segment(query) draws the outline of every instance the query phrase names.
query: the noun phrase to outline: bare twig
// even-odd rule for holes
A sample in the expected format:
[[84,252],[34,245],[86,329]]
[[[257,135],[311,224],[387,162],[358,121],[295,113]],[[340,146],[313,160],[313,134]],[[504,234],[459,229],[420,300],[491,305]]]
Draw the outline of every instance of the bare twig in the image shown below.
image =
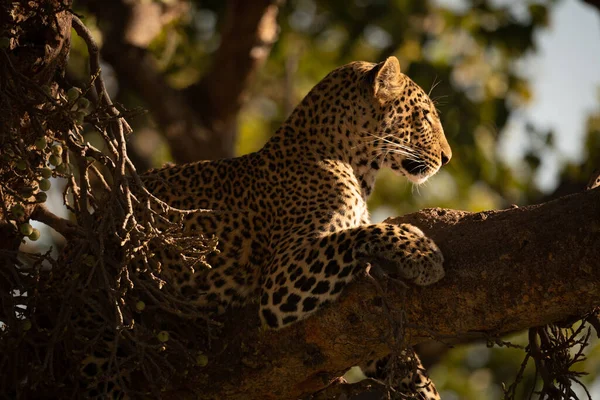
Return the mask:
[[83,229],[75,223],[57,216],[48,210],[48,208],[43,204],[41,203],[36,205],[31,216],[32,219],[42,222],[55,230],[66,238],[71,238],[74,236],[83,236]]

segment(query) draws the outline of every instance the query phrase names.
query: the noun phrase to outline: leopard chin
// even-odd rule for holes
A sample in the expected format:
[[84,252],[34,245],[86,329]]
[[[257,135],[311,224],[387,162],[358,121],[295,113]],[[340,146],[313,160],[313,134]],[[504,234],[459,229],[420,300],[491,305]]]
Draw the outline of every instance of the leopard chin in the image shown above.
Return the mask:
[[431,166],[420,160],[406,159],[401,162],[401,166],[394,165],[392,168],[397,172],[406,177],[410,182],[418,185],[422,184],[438,172],[440,168],[440,166],[435,167]]

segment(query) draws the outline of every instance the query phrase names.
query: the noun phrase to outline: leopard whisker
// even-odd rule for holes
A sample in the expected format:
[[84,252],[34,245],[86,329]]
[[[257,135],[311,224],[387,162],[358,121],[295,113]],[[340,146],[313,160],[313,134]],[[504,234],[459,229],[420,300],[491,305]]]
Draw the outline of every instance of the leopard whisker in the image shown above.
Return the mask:
[[371,133],[369,134],[375,138],[372,142],[379,140],[383,141],[385,143],[391,144],[395,146],[402,147],[403,147],[407,150],[411,151],[414,150],[405,145],[387,139],[388,137],[393,136],[395,135],[391,134],[388,134],[384,136],[378,136],[374,134]]
[[381,158],[380,164],[383,164],[387,155],[390,151],[390,150],[385,151],[385,154],[383,151],[379,152],[377,150],[373,150],[371,153],[372,157],[369,161],[369,163],[372,163],[374,160],[383,155],[382,160]]
[[420,158],[418,154],[409,153],[405,151],[400,149],[388,148],[384,148],[388,153],[397,154],[405,156],[406,158],[407,159],[415,161],[422,161],[421,156]]
[[395,142],[387,140],[384,140],[384,145],[391,145],[395,148],[403,150],[407,152],[416,154],[420,154],[422,151],[418,149],[416,149],[405,144]]
[[[378,136],[374,134],[370,133],[367,132],[367,135],[371,136],[374,138],[370,140],[366,140],[363,142],[361,143],[373,143],[381,140],[386,141],[387,138],[395,135],[391,133],[384,136]],[[360,144],[359,143],[357,146],[353,146],[356,147],[360,146]]]
[[394,136],[394,134],[388,134],[384,136],[378,136],[372,133],[368,133],[372,137],[376,138],[366,143],[371,143],[380,140],[383,142],[382,148],[385,150],[389,149],[392,153],[403,155],[412,160],[417,161],[422,161],[426,158],[422,156],[422,150],[416,149],[404,144],[395,142],[387,139],[387,137]]

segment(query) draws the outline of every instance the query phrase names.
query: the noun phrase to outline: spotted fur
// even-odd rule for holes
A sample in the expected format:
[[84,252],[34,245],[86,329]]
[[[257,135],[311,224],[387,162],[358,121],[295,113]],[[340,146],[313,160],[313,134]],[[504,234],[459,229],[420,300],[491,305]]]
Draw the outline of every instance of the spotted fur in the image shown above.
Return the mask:
[[[385,357],[381,359],[369,361],[362,369],[364,373],[367,377],[376,379],[384,383],[392,385],[395,391],[404,394],[403,398],[412,398],[418,400],[439,400],[440,398],[438,391],[424,369],[418,356],[411,348],[402,351],[396,358]],[[390,376],[389,371],[396,369],[396,373]],[[393,379],[393,376],[403,376],[403,379]],[[395,363],[396,365],[389,365]]]
[[451,151],[443,133],[436,109],[424,91],[400,71],[397,59],[389,58],[386,62],[379,64],[355,62],[334,70],[309,93],[283,125],[260,151],[238,158],[199,162],[156,170],[145,176],[148,188],[158,197],[176,208],[212,210],[189,215],[184,222],[186,231],[213,234],[219,239],[220,252],[211,255],[207,261],[214,268],[195,275],[183,270],[176,255],[163,255],[163,264],[173,273],[173,283],[202,307],[212,307],[221,311],[230,306],[240,305],[252,298],[260,298],[260,315],[265,324],[276,329],[308,316],[326,302],[334,300],[365,264],[361,259],[375,255],[396,263],[401,276],[420,285],[434,283],[443,277],[442,256],[438,248],[418,228],[408,225],[370,224],[366,202],[373,189],[376,174],[381,167],[390,167],[417,184],[423,182],[451,158]]
[[446,140],[434,105],[422,89],[401,72],[397,58],[391,57],[382,63],[354,62],[334,70],[313,88],[261,150],[241,157],[166,167],[146,174],[143,179],[151,193],[176,208],[206,210],[188,214],[184,221],[184,230],[190,234],[197,232],[218,237],[220,251],[210,255],[207,260],[213,269],[194,273],[184,268],[177,254],[157,252],[157,259],[169,276],[169,282],[200,307],[220,311],[257,299],[261,319],[267,327],[279,329],[307,317],[339,296],[345,286],[365,268],[365,259],[376,256],[396,265],[400,276],[419,285],[433,284],[444,276],[443,257],[438,247],[417,228],[410,225],[370,224],[366,200],[372,192],[377,172],[387,166],[418,185],[434,174],[451,159],[451,150]]

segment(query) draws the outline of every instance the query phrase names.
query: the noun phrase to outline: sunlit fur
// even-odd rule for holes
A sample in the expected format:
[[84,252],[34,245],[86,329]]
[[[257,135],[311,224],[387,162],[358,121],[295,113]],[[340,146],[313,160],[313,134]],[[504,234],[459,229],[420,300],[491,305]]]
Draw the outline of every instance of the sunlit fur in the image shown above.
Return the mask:
[[[336,299],[353,279],[363,273],[371,260],[384,260],[394,275],[416,285],[431,285],[444,277],[443,257],[438,247],[414,225],[370,224],[367,200],[373,189],[377,172],[384,167],[389,167],[416,183],[422,183],[451,158],[451,152],[432,102],[423,90],[401,72],[397,59],[392,57],[379,64],[355,62],[334,70],[312,89],[262,149],[242,157],[172,166],[150,172],[142,178],[153,194],[174,208],[205,211],[188,213],[182,222],[185,234],[215,236],[218,240],[218,252],[211,253],[206,260],[212,268],[193,271],[185,265],[179,252],[158,248],[151,262],[161,266],[165,280],[188,300],[208,312],[223,313],[227,308],[258,303],[257,310],[264,325],[273,329],[280,329],[305,318]],[[179,214],[173,213],[168,219],[176,219]]]

